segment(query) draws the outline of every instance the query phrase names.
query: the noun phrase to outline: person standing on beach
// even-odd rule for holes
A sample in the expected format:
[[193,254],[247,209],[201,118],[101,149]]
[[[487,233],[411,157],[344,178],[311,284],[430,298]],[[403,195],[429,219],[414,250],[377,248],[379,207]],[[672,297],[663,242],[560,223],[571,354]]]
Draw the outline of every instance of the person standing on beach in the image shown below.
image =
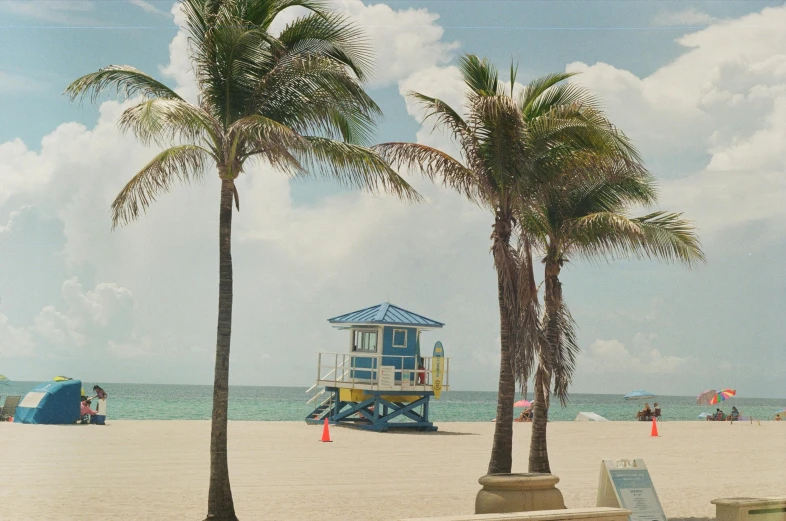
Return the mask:
[[106,399],[108,395],[107,394],[100,386],[96,385],[94,385],[93,389],[96,394],[95,398],[102,399]]

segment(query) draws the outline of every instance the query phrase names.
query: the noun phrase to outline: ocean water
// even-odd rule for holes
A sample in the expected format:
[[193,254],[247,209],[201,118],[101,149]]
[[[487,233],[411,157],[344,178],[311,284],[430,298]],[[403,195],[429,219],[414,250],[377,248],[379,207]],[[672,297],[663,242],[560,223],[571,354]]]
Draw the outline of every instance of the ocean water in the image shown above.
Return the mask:
[[[108,415],[109,419],[182,420],[198,420],[211,418],[212,387],[203,385],[117,384],[99,382],[108,394]],[[257,421],[302,421],[313,408],[305,403],[310,397],[305,387],[276,387],[230,386],[229,419]],[[431,400],[430,419],[437,422],[486,422],[496,417],[496,392],[450,391],[443,394],[440,400]],[[642,402],[627,402],[619,395],[591,394],[573,394],[568,405],[562,408],[556,400],[552,400],[549,416],[551,421],[573,421],[579,412],[594,412],[612,421],[634,421],[636,411],[644,406]],[[662,420],[698,420],[699,413],[714,411],[717,406],[700,406],[695,404],[695,396],[659,396],[657,400],[663,411]],[[766,399],[735,397],[719,405],[728,414],[734,404],[744,416],[764,420],[771,420],[776,412],[786,407],[786,399]],[[39,382],[0,382],[0,396],[23,395]],[[91,397],[93,382],[83,382],[84,389]]]

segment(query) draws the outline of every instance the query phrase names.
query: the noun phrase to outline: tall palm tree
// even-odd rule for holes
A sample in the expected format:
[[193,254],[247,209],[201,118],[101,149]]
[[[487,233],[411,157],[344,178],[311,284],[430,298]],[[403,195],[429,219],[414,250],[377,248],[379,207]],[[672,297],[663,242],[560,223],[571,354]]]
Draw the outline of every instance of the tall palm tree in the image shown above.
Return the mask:
[[[215,166],[220,182],[219,240],[219,300],[210,452],[211,458],[207,520],[236,520],[227,464],[227,423],[228,383],[233,290],[231,246],[232,204],[239,210],[239,196],[235,182],[250,160],[258,159],[294,177],[324,175],[346,186],[376,192],[381,189],[407,199],[419,199],[418,194],[367,145],[380,110],[361,88],[371,64],[369,49],[360,31],[344,18],[328,11],[323,3],[312,0],[184,0],[181,6],[185,14],[192,62],[201,95],[197,105],[189,104],[171,89],[140,70],[127,66],[110,66],[77,79],[65,91],[72,99],[90,94],[94,101],[105,89],[115,89],[120,97],[140,97],[142,101],[125,111],[118,122],[122,130],[131,132],[143,143],[167,147],[130,179],[112,204],[112,228],[135,220],[159,195],[170,190],[175,181],[187,183],[203,177],[208,167]],[[288,24],[278,35],[271,34],[270,26],[282,11],[293,6],[305,7],[310,13]]]
[[488,473],[510,473],[512,465],[512,438],[513,406],[517,375],[529,373],[535,350],[531,347],[540,337],[537,319],[537,292],[533,277],[522,277],[521,265],[532,261],[528,242],[514,243],[517,208],[528,205],[545,183],[559,172],[560,159],[573,151],[587,149],[625,154],[627,143],[619,139],[592,103],[581,103],[586,97],[585,92],[572,85],[562,83],[570,74],[551,75],[531,83],[520,96],[515,93],[516,69],[511,67],[509,85],[502,84],[495,66],[471,54],[460,59],[460,68],[466,88],[465,116],[441,100],[419,93],[409,93],[427,111],[426,119],[435,117],[435,126],[445,129],[460,147],[460,159],[454,158],[439,150],[420,144],[395,142],[378,145],[373,148],[394,166],[417,170],[433,180],[438,179],[467,196],[469,200],[491,211],[494,216],[491,238],[491,250],[497,275],[498,302],[500,313],[500,372],[498,394],[497,419]]
[[[699,240],[692,225],[677,214],[660,211],[636,218],[627,217],[626,212],[635,206],[652,206],[656,201],[656,191],[653,178],[643,166],[614,158],[610,160],[578,154],[574,165],[566,164],[566,170],[550,189],[542,190],[538,203],[521,209],[519,216],[523,233],[543,251],[545,293],[542,325],[546,340],[541,346],[538,369],[536,373],[534,415],[529,460],[529,472],[550,473],[546,440],[548,409],[547,393],[552,384],[555,396],[565,405],[579,350],[575,337],[573,320],[563,298],[559,276],[564,263],[575,257],[593,260],[626,257],[645,257],[678,262],[691,266],[705,260]],[[577,175],[576,170],[591,164],[591,173]]]

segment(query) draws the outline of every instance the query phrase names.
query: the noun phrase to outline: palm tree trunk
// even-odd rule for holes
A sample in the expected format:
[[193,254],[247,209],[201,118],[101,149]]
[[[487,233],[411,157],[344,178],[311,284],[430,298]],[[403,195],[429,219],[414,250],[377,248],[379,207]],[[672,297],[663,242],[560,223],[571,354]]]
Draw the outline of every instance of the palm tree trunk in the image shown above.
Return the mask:
[[544,368],[539,364],[534,383],[535,395],[533,406],[533,417],[528,468],[528,472],[533,473],[550,473],[547,448],[547,436],[548,408],[546,404],[546,385],[544,381],[545,373]]
[[219,253],[220,263],[217,338],[215,362],[210,455],[210,478],[207,521],[236,521],[229,477],[227,452],[228,386],[233,294],[233,278],[231,248],[231,234],[232,206],[234,190],[233,181],[222,178],[220,210],[219,237]]
[[500,364],[500,374],[498,388],[498,399],[496,419],[491,456],[487,474],[511,473],[512,465],[512,443],[513,405],[515,398],[515,382],[512,365],[510,340],[511,332],[511,324],[507,300],[513,296],[505,289],[509,283],[508,278],[515,270],[508,266],[509,258],[505,253],[509,247],[511,232],[511,221],[507,213],[498,211],[492,236],[494,257],[498,280],[498,299],[500,315],[500,337],[501,341]]
[[560,270],[560,265],[552,251],[546,257],[545,274],[545,331],[548,344],[540,361],[535,383],[536,399],[536,404],[533,409],[534,416],[530,449],[529,472],[550,473],[550,467],[548,457],[546,435],[548,419],[549,397],[549,389],[552,379],[553,347],[559,345],[560,339],[559,315],[562,297],[561,284],[558,277]]

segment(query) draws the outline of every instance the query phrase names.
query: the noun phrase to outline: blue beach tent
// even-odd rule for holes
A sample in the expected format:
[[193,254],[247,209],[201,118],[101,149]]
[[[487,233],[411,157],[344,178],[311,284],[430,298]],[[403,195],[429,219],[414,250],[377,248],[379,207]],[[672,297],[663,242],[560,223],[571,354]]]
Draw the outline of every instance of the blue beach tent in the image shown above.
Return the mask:
[[29,424],[73,424],[80,418],[80,401],[82,385],[80,379],[56,382],[45,382],[37,385],[34,389],[27,393],[18,406],[15,413],[14,422]]

